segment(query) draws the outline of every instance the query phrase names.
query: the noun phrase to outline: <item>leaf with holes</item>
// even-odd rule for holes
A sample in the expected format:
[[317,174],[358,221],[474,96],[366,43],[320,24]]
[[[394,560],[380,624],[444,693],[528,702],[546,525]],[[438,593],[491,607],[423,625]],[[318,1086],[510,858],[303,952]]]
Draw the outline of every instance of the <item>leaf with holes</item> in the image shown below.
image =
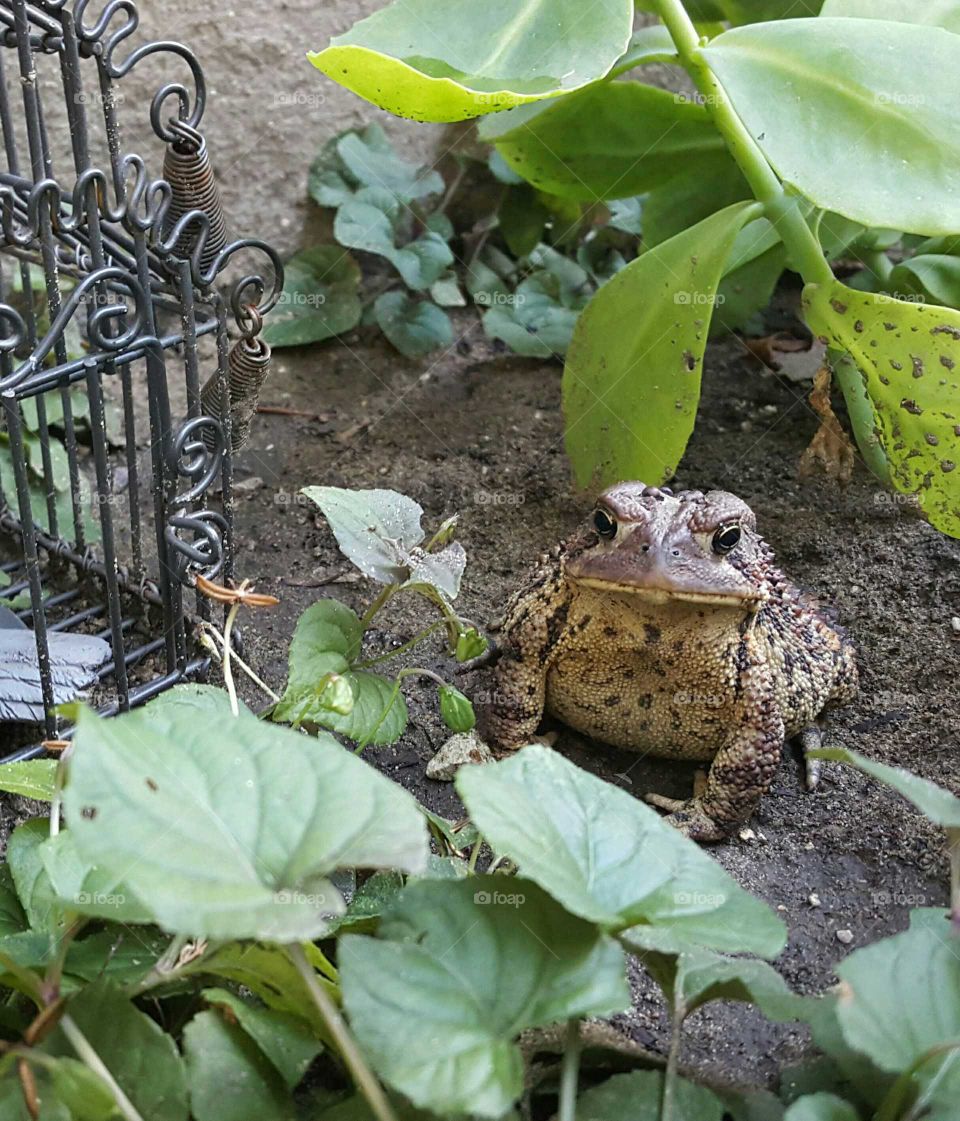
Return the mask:
[[807,285],[803,295],[804,316],[811,329],[838,350],[848,353],[859,370],[873,411],[874,433],[856,432],[858,443],[875,434],[889,464],[891,481],[898,491],[916,495],[925,514],[934,526],[953,537],[960,537],[960,377],[960,311],[900,301],[887,296],[856,291],[836,281],[826,285]]
[[641,479],[658,484],[673,474],[691,434],[699,401],[701,369],[718,283],[739,231],[754,216],[757,204],[745,202],[733,205],[641,255],[600,289],[579,319],[567,356],[562,387],[566,445],[578,486],[595,489],[622,479]]
[[580,0],[490,0],[448,0],[439,7],[434,0],[396,0],[333,39],[325,50],[308,54],[310,61],[326,75],[383,109],[416,120],[457,121],[569,92],[603,77],[627,48],[632,33],[633,0],[597,0],[585,21]]

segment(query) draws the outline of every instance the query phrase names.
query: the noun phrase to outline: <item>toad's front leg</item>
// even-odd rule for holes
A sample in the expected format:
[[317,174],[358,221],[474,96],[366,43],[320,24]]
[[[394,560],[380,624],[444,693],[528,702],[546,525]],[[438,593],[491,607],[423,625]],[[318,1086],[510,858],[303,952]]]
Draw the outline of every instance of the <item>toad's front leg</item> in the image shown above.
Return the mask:
[[771,785],[782,753],[785,731],[772,686],[772,680],[761,650],[751,631],[745,637],[745,664],[740,677],[741,692],[735,718],[737,722],[712,763],[704,790],[686,802],[652,794],[645,797],[648,802],[671,812],[667,820],[692,839],[702,842],[721,841],[748,819]]

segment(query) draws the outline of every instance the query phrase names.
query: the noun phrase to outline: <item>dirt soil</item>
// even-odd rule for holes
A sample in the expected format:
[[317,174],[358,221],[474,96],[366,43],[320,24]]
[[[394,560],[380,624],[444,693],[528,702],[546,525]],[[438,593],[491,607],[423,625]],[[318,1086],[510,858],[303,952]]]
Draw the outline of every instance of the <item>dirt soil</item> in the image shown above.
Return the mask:
[[[422,503],[428,526],[457,511],[469,560],[460,603],[462,614],[486,622],[496,617],[508,593],[535,557],[570,531],[590,506],[573,495],[562,444],[558,367],[499,354],[465,317],[465,335],[453,351],[421,366],[403,361],[377,339],[349,339],[346,345],[280,352],[264,402],[325,414],[321,421],[264,415],[238,466],[239,573],[282,598],[282,606],[245,631],[248,655],[270,684],[282,688],[289,641],[298,615],[319,597],[334,596],[361,609],[374,589],[354,576],[321,517],[295,496],[307,484],[395,488]],[[956,686],[960,638],[950,626],[960,604],[960,545],[931,529],[910,506],[881,490],[861,465],[845,490],[826,479],[798,480],[797,460],[817,428],[803,386],[764,373],[734,338],[709,350],[698,429],[675,481],[681,486],[730,488],[751,505],[784,570],[835,608],[860,649],[862,692],[857,702],[834,716],[827,740],[905,767],[960,792],[960,743]],[[809,994],[836,982],[832,965],[859,946],[906,928],[910,906],[944,904],[948,894],[942,837],[902,799],[861,774],[827,763],[819,792],[804,792],[797,755],[787,750],[774,785],[744,835],[712,849],[715,856],[741,884],[776,907],[790,927],[790,944],[777,964],[792,987]],[[689,1020],[683,1058],[716,1076],[765,1082],[808,1049],[807,1036],[793,1025],[773,1026],[742,1005],[710,1005]],[[367,750],[366,758],[437,811],[455,818],[463,813],[451,785],[426,780],[424,766],[446,738],[431,688],[408,690],[411,724],[398,746]],[[557,747],[578,764],[640,796],[649,789],[683,797],[692,789],[693,767],[618,752],[562,729]],[[618,1022],[637,1041],[662,1051],[668,1035],[658,1000],[638,967],[633,1010]],[[388,611],[371,644],[382,651],[414,635],[425,622],[422,605],[413,599]],[[448,674],[453,667],[437,645],[418,661]],[[484,688],[481,673],[464,688]]]

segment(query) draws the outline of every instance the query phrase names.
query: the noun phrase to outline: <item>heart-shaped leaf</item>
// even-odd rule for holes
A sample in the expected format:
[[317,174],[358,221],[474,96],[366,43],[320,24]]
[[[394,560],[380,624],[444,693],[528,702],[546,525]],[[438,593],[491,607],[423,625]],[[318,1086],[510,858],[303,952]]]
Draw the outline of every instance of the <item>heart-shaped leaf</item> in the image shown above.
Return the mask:
[[418,1104],[438,1112],[501,1117],[523,1089],[523,1063],[515,1041],[522,1030],[575,1016],[608,1014],[630,1006],[621,949],[592,925],[571,916],[530,881],[479,876],[456,882],[421,881],[407,888],[396,906],[382,918],[377,939],[352,934],[340,938],[339,964],[345,1005],[358,1040],[384,1080]]
[[425,866],[428,848],[425,824],[412,798],[326,735],[310,739],[242,713],[228,723],[199,722],[191,711],[176,708],[159,712],[134,712],[106,721],[81,712],[65,805],[79,856],[129,884],[136,897],[167,931],[211,938],[259,938],[288,941],[315,937],[326,929],[326,916],[343,910],[343,899],[326,877],[338,867],[394,867],[416,872]]
[[273,347],[300,345],[320,341],[349,331],[359,323],[362,311],[358,290],[361,276],[359,267],[350,253],[331,244],[301,251],[285,264],[283,289],[276,308],[268,318],[263,334],[265,341]]
[[523,875],[537,882],[572,913],[618,932],[639,924],[641,933],[650,926],[710,948],[775,957],[785,945],[785,927],[769,908],[743,890],[712,858],[630,794],[580,769],[548,748],[532,744],[502,763],[460,768],[456,786],[474,822],[493,849],[515,861]]
[[488,0],[480,5],[473,0],[448,0],[439,8],[434,0],[396,0],[333,39],[327,49],[307,55],[311,62],[328,76],[379,107],[416,120],[457,121],[568,92],[603,77],[628,47],[633,23],[633,0],[597,0],[586,21],[580,0]]
[[[659,1121],[663,1096],[663,1074],[658,1071],[635,1071],[631,1073],[618,1074],[579,1095],[577,1102],[577,1116],[592,1121]],[[723,1102],[709,1090],[685,1079],[676,1078],[674,1089],[674,1116],[685,1121],[722,1121],[725,1111]]]
[[403,293],[394,291],[381,294],[373,305],[377,322],[387,339],[407,358],[417,358],[439,348],[450,346],[453,340],[453,329],[449,318],[443,310],[427,300],[412,299]]

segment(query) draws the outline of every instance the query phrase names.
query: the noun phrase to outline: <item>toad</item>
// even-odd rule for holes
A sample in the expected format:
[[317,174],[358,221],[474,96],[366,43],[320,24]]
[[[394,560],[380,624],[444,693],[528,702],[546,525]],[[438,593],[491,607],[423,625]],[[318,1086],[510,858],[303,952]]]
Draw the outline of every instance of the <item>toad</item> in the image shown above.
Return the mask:
[[[757,533],[754,512],[731,492],[681,491],[626,481],[603,492],[587,524],[538,562],[528,582],[510,599],[503,623],[491,701],[485,713],[485,733],[495,748],[516,749],[533,740],[545,712],[590,737],[628,750],[676,759],[711,761],[708,775],[687,801],[650,794],[645,800],[669,812],[669,821],[698,842],[719,841],[747,820],[772,782],[786,738],[797,737],[805,753],[820,743],[820,717],[825,707],[850,701],[857,689],[854,647],[841,629],[831,623],[813,598],[798,590],[775,566],[772,550]],[[817,761],[806,758],[808,788],[817,782]]]

